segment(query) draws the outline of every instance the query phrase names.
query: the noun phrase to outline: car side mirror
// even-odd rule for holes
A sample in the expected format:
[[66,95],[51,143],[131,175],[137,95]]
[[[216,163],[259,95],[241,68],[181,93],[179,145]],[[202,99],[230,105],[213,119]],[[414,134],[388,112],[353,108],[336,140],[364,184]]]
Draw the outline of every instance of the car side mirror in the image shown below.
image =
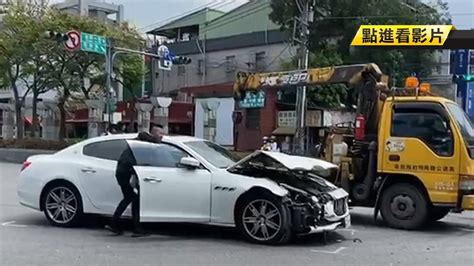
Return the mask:
[[185,167],[195,169],[200,167],[200,162],[197,160],[191,157],[182,157],[180,161],[180,165]]

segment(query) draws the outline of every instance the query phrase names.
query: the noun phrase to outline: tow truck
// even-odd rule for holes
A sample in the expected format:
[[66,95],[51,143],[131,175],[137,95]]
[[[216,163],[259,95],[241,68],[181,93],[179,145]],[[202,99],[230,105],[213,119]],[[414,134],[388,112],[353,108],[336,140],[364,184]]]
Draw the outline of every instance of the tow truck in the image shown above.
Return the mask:
[[440,220],[452,211],[474,210],[474,128],[468,116],[455,102],[431,93],[429,84],[421,83],[414,77],[407,78],[405,88],[389,88],[389,77],[383,73],[375,63],[317,68],[284,72],[260,73],[238,72],[234,87],[234,98],[238,101],[243,99],[247,93],[254,93],[269,87],[289,88],[296,86],[307,86],[337,84],[344,84],[356,95],[355,119],[348,127],[333,126],[327,129],[324,140],[324,152],[321,158],[339,165],[339,171],[330,181],[343,188],[350,194],[350,205],[355,206],[373,207],[375,220],[380,212],[385,223],[390,227],[409,230],[421,228],[429,222]]

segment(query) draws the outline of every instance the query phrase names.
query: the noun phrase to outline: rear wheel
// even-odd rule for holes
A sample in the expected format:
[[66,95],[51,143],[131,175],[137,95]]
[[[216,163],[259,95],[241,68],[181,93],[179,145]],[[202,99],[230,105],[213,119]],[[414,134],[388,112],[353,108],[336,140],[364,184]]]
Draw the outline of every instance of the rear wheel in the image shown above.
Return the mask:
[[281,201],[272,195],[263,195],[259,196],[250,196],[246,198],[238,208],[236,214],[236,224],[239,230],[248,241],[260,244],[283,244],[288,242],[291,237],[290,216],[289,211],[286,206],[283,205]]
[[382,192],[381,205],[380,211],[385,221],[390,227],[404,229],[417,229],[423,226],[429,218],[428,206],[428,202],[422,191],[412,184],[404,183],[392,185]]
[[434,222],[442,219],[446,216],[447,216],[450,211],[450,209],[449,208],[437,207],[432,207],[430,210],[430,220]]
[[46,188],[43,198],[42,204],[45,216],[52,225],[63,227],[71,227],[78,224],[83,215],[82,199],[77,189],[72,185],[68,183],[56,183]]

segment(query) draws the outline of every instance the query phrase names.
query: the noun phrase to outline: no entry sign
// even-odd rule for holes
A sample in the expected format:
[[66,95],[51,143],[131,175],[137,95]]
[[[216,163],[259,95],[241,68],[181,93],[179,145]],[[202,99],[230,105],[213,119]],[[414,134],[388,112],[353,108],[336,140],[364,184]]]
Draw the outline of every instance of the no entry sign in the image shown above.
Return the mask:
[[74,30],[72,31],[67,32],[68,39],[65,43],[65,48],[69,51],[75,51],[81,48],[81,33],[77,31]]

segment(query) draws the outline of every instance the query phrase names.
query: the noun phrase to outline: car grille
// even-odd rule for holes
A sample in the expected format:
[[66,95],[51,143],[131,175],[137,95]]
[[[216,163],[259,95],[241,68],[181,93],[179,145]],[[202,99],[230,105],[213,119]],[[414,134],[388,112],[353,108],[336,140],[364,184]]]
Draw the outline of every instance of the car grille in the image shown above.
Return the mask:
[[342,198],[334,201],[334,211],[336,215],[340,216],[345,214],[347,210],[346,205],[346,198]]

